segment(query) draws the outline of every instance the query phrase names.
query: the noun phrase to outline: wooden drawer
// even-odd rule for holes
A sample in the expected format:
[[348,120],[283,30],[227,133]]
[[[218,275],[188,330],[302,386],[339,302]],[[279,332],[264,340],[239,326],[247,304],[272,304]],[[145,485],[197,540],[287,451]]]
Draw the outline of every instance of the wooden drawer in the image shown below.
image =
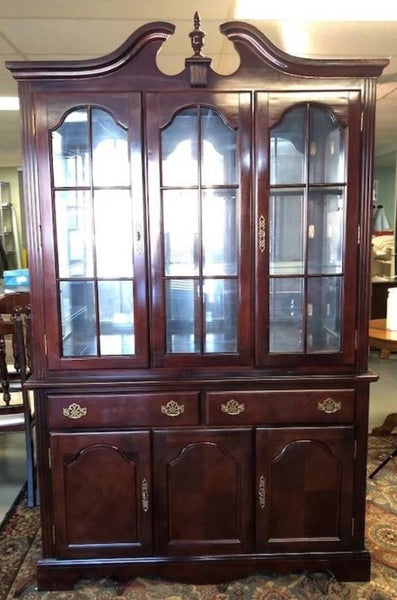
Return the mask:
[[137,427],[188,425],[197,425],[199,421],[199,392],[178,392],[174,393],[152,393],[79,395],[48,395],[48,422],[50,428],[123,427]]
[[286,423],[290,424],[317,423],[351,423],[354,418],[354,402],[355,394],[354,390],[301,390],[297,391],[277,390],[275,391],[249,391],[207,392],[206,397],[205,413],[206,417],[206,423],[213,425],[270,424]]

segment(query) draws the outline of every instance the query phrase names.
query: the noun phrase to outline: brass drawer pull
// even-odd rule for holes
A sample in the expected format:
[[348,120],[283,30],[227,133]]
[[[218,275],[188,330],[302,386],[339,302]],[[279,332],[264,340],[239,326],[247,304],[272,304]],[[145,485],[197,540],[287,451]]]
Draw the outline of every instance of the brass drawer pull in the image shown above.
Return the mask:
[[341,402],[336,402],[333,398],[329,397],[322,402],[318,401],[318,409],[328,414],[331,414],[337,412],[342,409],[341,408],[342,406]]
[[80,405],[76,403],[71,403],[67,408],[63,408],[63,415],[71,419],[79,419],[87,415],[87,408],[85,407],[81,407]]
[[263,509],[265,508],[265,496],[265,478],[263,474],[262,474],[259,479],[258,493],[260,508]]
[[238,415],[244,411],[245,407],[244,403],[239,403],[234,399],[229,399],[226,404],[222,404],[221,407],[222,412],[226,413],[233,416]]
[[142,482],[141,487],[142,507],[143,511],[146,512],[149,510],[149,485],[146,479],[143,479]]
[[258,222],[258,246],[261,253],[265,252],[266,244],[266,220],[264,216],[260,215]]
[[185,408],[183,404],[179,405],[176,401],[172,400],[165,405],[161,405],[161,412],[166,415],[170,417],[176,417],[183,413],[184,413],[184,408]]

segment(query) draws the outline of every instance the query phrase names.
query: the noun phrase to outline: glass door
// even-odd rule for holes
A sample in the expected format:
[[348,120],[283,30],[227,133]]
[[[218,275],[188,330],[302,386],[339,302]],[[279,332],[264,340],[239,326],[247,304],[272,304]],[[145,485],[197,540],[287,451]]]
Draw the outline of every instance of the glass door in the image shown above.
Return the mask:
[[51,224],[46,222],[45,227],[52,227],[55,238],[54,254],[51,266],[55,273],[56,289],[50,292],[55,294],[59,317],[55,327],[49,329],[51,347],[59,349],[54,364],[65,367],[94,366],[147,365],[146,333],[146,308],[141,296],[145,286],[142,258],[143,254],[142,179],[141,169],[131,169],[131,149],[133,140],[140,137],[138,96],[133,109],[138,117],[133,128],[129,127],[130,117],[127,98],[118,98],[115,103],[110,97],[106,106],[101,98],[101,106],[89,101],[67,109],[59,115],[54,127],[49,126],[48,140],[51,159],[49,169],[51,184]]
[[249,207],[246,179],[242,173],[249,165],[242,164],[241,155],[246,152],[247,136],[241,134],[241,122],[247,113],[248,99],[237,94],[219,95],[219,99],[195,97],[188,105],[177,95],[169,95],[158,104],[158,95],[150,95],[148,101],[148,122],[149,156],[158,155],[158,165],[149,162],[149,185],[152,244],[158,251],[153,265],[154,285],[153,323],[155,335],[155,364],[177,364],[183,355],[184,364],[207,364],[217,363],[234,364],[246,361],[249,351],[247,341],[250,334],[250,318],[244,323],[243,315],[249,295],[248,265],[242,265],[241,254],[243,247],[249,257],[248,232],[242,232],[241,226],[247,227]]
[[[268,240],[259,247],[258,258],[259,293],[258,298],[259,311],[268,323],[267,336],[257,338],[258,354],[265,363],[275,363],[285,359],[287,363],[319,364],[319,358],[328,362],[351,362],[354,357],[355,297],[354,264],[358,237],[347,239],[347,231],[357,231],[357,192],[352,183],[356,176],[357,161],[348,159],[354,151],[349,146],[349,124],[348,102],[346,102],[345,119],[334,113],[331,106],[314,100],[286,106],[271,128],[268,136],[269,162],[266,187],[258,187],[258,198],[262,221],[263,237]],[[272,123],[271,103],[268,120]]]

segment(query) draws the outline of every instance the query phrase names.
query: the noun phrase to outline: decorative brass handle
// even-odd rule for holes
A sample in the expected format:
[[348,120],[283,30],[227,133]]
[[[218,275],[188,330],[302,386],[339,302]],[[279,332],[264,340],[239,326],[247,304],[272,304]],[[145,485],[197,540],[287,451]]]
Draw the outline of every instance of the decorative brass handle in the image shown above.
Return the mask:
[[87,408],[85,407],[81,407],[80,405],[76,403],[71,403],[67,408],[63,408],[63,415],[71,419],[79,419],[87,415]]
[[266,220],[263,214],[259,217],[258,226],[258,246],[261,253],[265,252],[266,242]]
[[265,509],[265,497],[266,499],[265,492],[265,478],[263,474],[262,474],[259,479],[258,491],[259,503],[261,509]]
[[333,398],[329,397],[322,402],[318,401],[318,409],[328,414],[331,414],[336,412],[340,410],[342,406],[341,402],[336,402]]
[[139,255],[143,253],[143,243],[142,226],[138,224],[136,231],[135,238],[135,253]]
[[141,488],[142,508],[144,512],[147,512],[149,508],[149,485],[146,479],[142,480]]
[[234,399],[229,399],[226,404],[221,404],[221,408],[222,412],[226,413],[233,416],[238,415],[244,411],[245,407],[244,403],[239,403]]
[[176,401],[172,400],[165,405],[161,405],[161,412],[166,415],[170,417],[176,417],[183,413],[184,413],[184,408],[185,408],[183,404],[179,405]]

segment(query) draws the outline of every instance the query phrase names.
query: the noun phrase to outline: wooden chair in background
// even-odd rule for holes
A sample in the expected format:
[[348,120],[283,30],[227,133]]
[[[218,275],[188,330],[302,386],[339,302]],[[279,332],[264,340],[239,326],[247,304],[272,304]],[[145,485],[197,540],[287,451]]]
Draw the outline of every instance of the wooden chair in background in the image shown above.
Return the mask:
[[0,298],[0,378],[1,386],[0,409],[0,433],[21,431],[25,433],[27,477],[28,507],[35,506],[35,469],[33,435],[34,418],[32,413],[28,390],[24,389],[23,385],[30,373],[30,342],[31,336],[30,299],[28,292],[16,292],[7,294]]

